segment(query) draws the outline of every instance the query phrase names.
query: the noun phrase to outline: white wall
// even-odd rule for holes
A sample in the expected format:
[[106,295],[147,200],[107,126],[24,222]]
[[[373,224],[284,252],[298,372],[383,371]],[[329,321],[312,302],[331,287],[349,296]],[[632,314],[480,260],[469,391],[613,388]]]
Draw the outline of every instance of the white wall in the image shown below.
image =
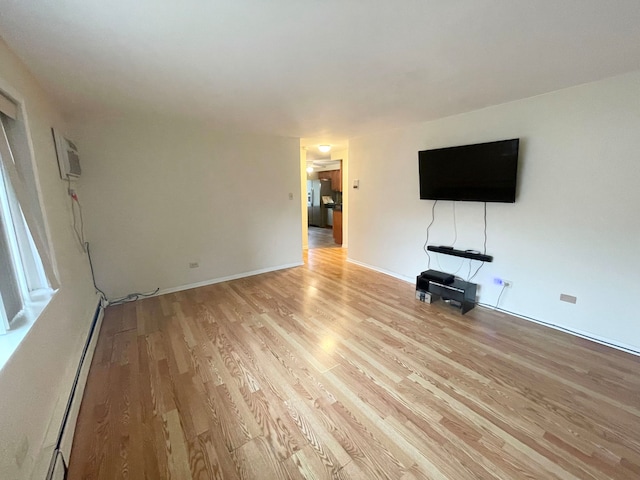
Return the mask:
[[343,229],[342,248],[348,248],[349,230],[348,226],[349,224],[349,210],[350,186],[348,181],[349,175],[349,149],[347,148],[337,150],[332,150],[331,155],[332,159],[338,159],[342,160],[342,193],[343,213],[342,217]]
[[51,433],[55,438],[62,414],[60,407],[66,402],[82,347],[97,304],[86,259],[73,237],[71,225],[71,213],[65,183],[60,179],[50,127],[55,126],[64,130],[64,125],[56,110],[27,69],[0,39],[0,88],[16,95],[24,101],[46,217],[50,228],[50,235],[61,283],[61,287],[13,355],[0,372],[0,479],[29,478],[34,467],[42,479],[41,468],[48,466],[50,451],[51,435],[45,438],[48,426],[52,425]]
[[310,177],[306,170],[306,150],[300,146],[300,188],[301,192],[300,196],[301,204],[301,225],[302,245],[303,249],[308,249],[308,218],[307,195],[307,181]]
[[[79,192],[86,216],[85,229],[90,240],[97,282],[110,298],[157,289],[167,290],[253,272],[300,264],[302,260],[299,139],[220,132],[201,124],[156,117],[90,118],[74,122],[74,134],[83,162],[83,179]],[[199,269],[189,269],[189,262],[199,262]]]
[[[419,200],[417,151],[425,149],[520,137],[521,145],[518,198],[516,204],[488,204],[488,251],[496,261],[485,265],[476,278],[480,286],[480,302],[494,304],[501,289],[491,282],[496,275],[513,281],[514,286],[503,294],[500,304],[502,308],[640,351],[640,316],[634,301],[640,289],[640,187],[640,72],[452,117],[350,140],[350,179],[360,178],[360,190],[350,190],[349,258],[412,280],[427,267],[427,258],[422,249],[433,202]],[[483,250],[482,203],[461,202],[457,204],[458,239],[456,248]],[[449,244],[454,239],[452,202],[439,202],[429,244]],[[460,259],[439,255],[441,268],[434,260],[430,267],[452,272],[460,267]],[[561,293],[577,296],[577,305],[558,301]],[[466,265],[457,275],[467,277]]]

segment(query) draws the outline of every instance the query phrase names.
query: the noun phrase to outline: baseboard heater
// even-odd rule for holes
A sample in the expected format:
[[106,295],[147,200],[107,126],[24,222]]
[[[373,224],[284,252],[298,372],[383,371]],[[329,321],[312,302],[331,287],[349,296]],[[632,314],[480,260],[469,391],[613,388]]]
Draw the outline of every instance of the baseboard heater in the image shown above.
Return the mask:
[[[68,399],[66,405],[47,473],[46,480],[63,480],[67,478],[68,460],[65,456],[63,445],[64,436],[71,419],[73,419],[74,424],[79,410],[79,403],[75,403],[76,398],[76,394],[81,393],[78,388],[83,391],[91,361],[96,345],[99,327],[103,316],[104,308],[101,301],[95,312],[82,352]],[[69,446],[67,454],[70,454],[71,443]],[[77,401],[82,401],[80,397]]]

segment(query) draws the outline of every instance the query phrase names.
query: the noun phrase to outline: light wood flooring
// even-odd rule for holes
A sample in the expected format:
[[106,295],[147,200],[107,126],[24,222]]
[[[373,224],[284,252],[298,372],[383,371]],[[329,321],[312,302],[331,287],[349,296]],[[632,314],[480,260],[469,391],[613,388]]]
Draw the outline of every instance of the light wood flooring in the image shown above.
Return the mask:
[[640,358],[490,310],[477,308],[463,316],[447,305],[418,303],[411,285],[345,262],[343,249],[310,249],[305,266],[143,300],[107,309],[81,409],[70,462],[69,479],[325,479],[640,479]]
[[341,248],[341,245],[335,243],[333,236],[333,232],[332,228],[324,228],[309,226],[308,229],[308,246],[310,249],[317,248]]

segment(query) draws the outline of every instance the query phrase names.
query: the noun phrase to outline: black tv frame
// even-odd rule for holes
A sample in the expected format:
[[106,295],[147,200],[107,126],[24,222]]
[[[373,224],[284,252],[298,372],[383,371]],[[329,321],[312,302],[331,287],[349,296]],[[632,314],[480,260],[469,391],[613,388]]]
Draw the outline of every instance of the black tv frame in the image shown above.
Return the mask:
[[517,175],[519,159],[519,138],[505,140],[433,149],[420,151],[418,155],[419,161],[420,198],[424,200],[442,200],[511,203],[516,202],[517,186]]

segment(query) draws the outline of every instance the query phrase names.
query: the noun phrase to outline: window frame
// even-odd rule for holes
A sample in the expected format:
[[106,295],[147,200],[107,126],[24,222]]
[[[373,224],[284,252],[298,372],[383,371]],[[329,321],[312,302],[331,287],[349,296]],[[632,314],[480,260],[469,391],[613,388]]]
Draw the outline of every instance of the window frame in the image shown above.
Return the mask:
[[[15,280],[17,291],[20,297],[20,309],[13,318],[9,318],[4,305],[4,301],[0,291],[0,334],[5,334],[11,329],[11,325],[24,309],[27,290],[26,289],[26,279],[22,270],[18,264],[17,260],[23,261],[15,232],[15,228],[14,221],[10,206],[11,200],[10,186],[0,165],[0,235],[3,235],[5,245],[6,245],[8,257],[8,266],[11,270],[10,274]],[[4,141],[1,135],[0,141]]]
[[[7,318],[2,298],[0,298],[0,367],[1,369],[54,296],[59,286],[58,279],[58,271],[53,252],[49,227],[43,201],[29,124],[23,99],[0,78],[0,109],[2,113],[0,134],[3,151],[8,147],[15,168],[12,173],[6,171],[4,161],[0,159],[0,213],[2,220],[0,227],[0,234],[6,238],[10,263],[13,269],[21,301],[21,311],[12,318]],[[16,178],[16,170],[20,176],[22,196],[17,196],[11,180]],[[28,205],[24,206],[29,210],[31,222],[27,222],[20,200],[26,198]],[[15,106],[14,117],[6,113],[7,99]],[[38,242],[35,241],[30,226],[36,223]],[[44,248],[48,268],[45,268],[41,252]],[[19,144],[14,146],[12,139]],[[19,150],[19,158],[15,156]]]

